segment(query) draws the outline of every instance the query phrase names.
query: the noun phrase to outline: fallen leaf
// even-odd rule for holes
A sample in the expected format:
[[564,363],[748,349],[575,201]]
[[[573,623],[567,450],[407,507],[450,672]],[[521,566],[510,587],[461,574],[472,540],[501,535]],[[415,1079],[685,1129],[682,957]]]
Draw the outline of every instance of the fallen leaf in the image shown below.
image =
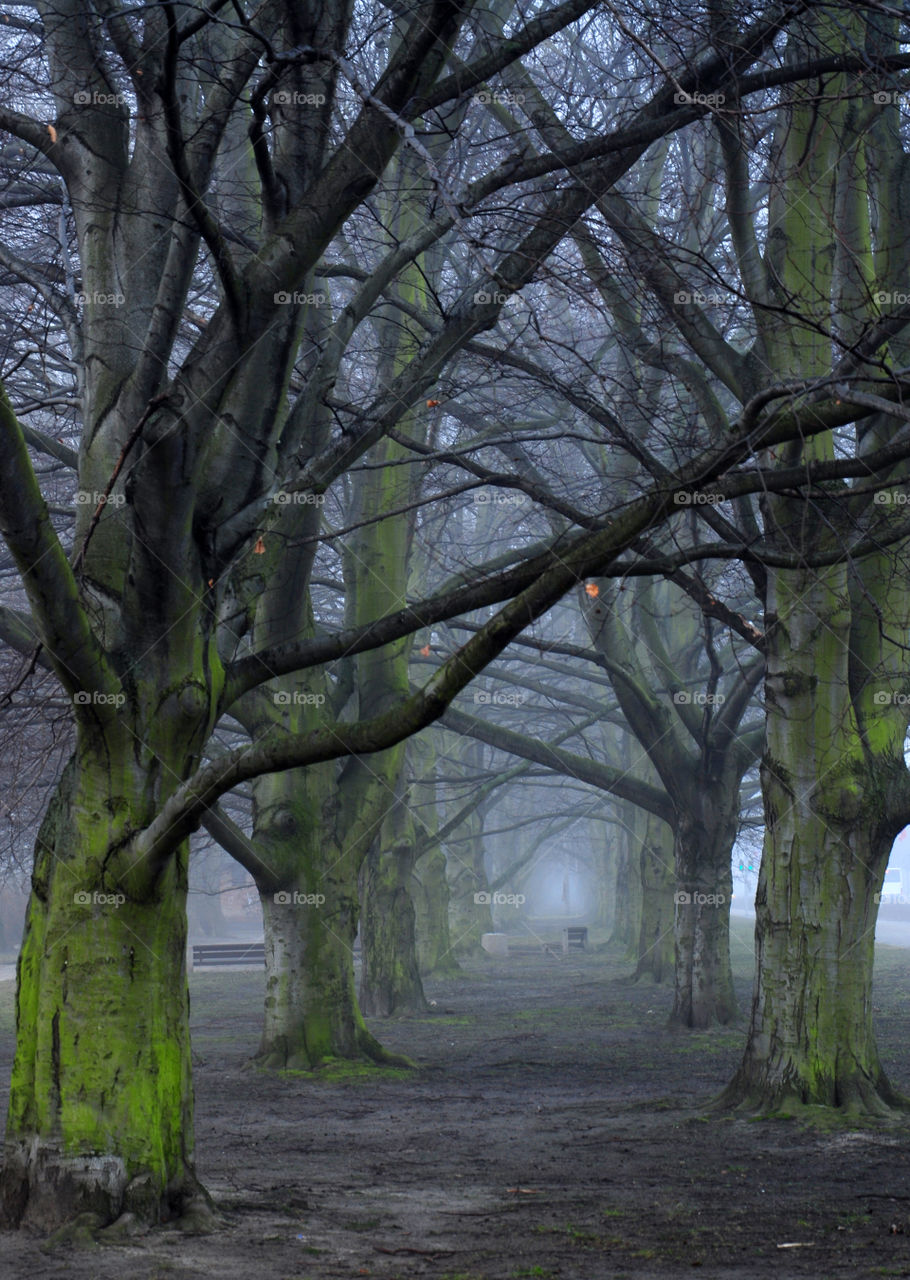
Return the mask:
[[254,547],[254,554],[264,554],[266,549],[262,535],[257,540],[257,541]]

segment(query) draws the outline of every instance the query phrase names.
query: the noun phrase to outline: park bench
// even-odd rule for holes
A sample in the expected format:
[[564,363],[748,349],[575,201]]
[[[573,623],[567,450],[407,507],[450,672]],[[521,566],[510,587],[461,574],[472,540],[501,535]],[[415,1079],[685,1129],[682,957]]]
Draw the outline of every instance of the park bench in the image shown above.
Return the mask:
[[588,928],[581,926],[571,926],[563,929],[562,934],[562,947],[564,954],[571,950],[586,950]]
[[193,944],[192,949],[192,970],[206,967],[265,963],[265,952],[264,941],[253,943],[229,943]]
[[[194,971],[201,968],[218,966],[244,965],[265,963],[265,952],[264,942],[253,943],[216,943],[192,944],[191,966]],[[354,955],[355,961],[360,959],[359,941],[355,944]]]

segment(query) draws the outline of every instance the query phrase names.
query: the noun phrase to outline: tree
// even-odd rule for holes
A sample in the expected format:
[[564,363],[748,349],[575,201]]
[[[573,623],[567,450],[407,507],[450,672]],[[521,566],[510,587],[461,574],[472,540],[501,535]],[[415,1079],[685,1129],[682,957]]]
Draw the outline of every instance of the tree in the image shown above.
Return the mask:
[[[91,501],[78,507],[73,564],[67,562],[34,475],[21,427],[6,398],[0,408],[4,486],[0,525],[28,592],[31,616],[3,615],[6,642],[41,653],[75,703],[76,747],[39,835],[28,925],[19,973],[20,1037],[14,1073],[3,1190],[6,1219],[50,1224],[84,1208],[107,1220],[126,1208],[152,1218],[186,1207],[199,1193],[192,1170],[192,1113],[184,956],[187,831],[199,818],[174,826],[162,809],[192,775],[214,722],[242,690],[230,687],[224,666],[241,641],[242,619],[233,626],[232,570],[242,582],[252,545],[293,523],[293,503],[262,519],[277,486],[306,463],[321,488],[366,449],[438,373],[440,354],[495,318],[498,308],[467,307],[386,391],[359,431],[330,441],[320,369],[290,404],[286,395],[312,300],[312,273],[331,239],[374,187],[408,125],[400,111],[425,96],[440,76],[465,12],[443,3],[397,24],[399,43],[367,95],[339,55],[353,21],[344,8],[301,22],[294,7],[274,6],[258,28],[160,6],[138,21],[78,4],[40,5],[41,23],[20,35],[51,99],[53,122],[5,107],[0,124],[54,165],[63,180],[46,198],[70,207],[83,314],[73,305],[75,274],[7,253],[4,266],[38,287],[49,313],[65,328],[77,367],[82,430],[78,485]],[[253,253],[244,228],[226,226],[206,197],[215,180],[221,141],[235,145],[237,117],[249,133],[257,171]],[[549,13],[485,59],[474,85],[584,12],[581,4]],[[189,293],[198,288],[204,299],[193,336],[182,325]],[[380,277],[360,295],[364,310],[382,288]],[[430,243],[452,225],[448,213],[430,231]],[[251,689],[276,673],[265,668],[245,684]],[[250,777],[273,766],[267,750]],[[440,104],[463,91],[450,80]],[[329,757],[351,749],[337,739]],[[105,1153],[86,1171],[85,1155]]]
[[[743,724],[762,674],[762,662],[749,653],[746,661],[728,645],[718,653],[709,621],[678,586],[643,579],[614,588],[607,580],[591,580],[580,593],[595,655],[612,683],[617,700],[640,747],[633,767],[614,759],[586,759],[578,750],[552,749],[544,733],[524,734],[471,720],[450,709],[442,720],[447,726],[460,726],[486,741],[584,779],[644,808],[653,820],[637,832],[642,881],[647,881],[638,933],[637,974],[662,975],[664,967],[660,941],[674,929],[665,912],[675,890],[675,996],[672,1020],[680,1025],[699,1027],[730,1020],[736,1014],[729,951],[729,911],[732,894],[731,855],[736,834],[742,776],[754,761],[757,743],[754,728]],[[671,863],[663,869],[663,824],[672,828],[674,849]],[[688,579],[699,598],[714,599],[702,581],[697,586]]]
[[[873,549],[861,560],[839,553],[873,500],[863,485],[818,493],[811,508],[786,497],[770,497],[764,502],[765,535],[782,557],[768,573],[766,628],[768,637],[767,724],[762,770],[766,833],[756,901],[758,969],[749,1036],[742,1066],[723,1097],[730,1104],[766,1109],[819,1104],[878,1114],[902,1103],[881,1067],[872,1026],[872,975],[876,906],[893,838],[910,817],[910,789],[904,757],[906,729],[907,638],[910,612],[903,567],[906,542]],[[889,293],[910,268],[910,243],[901,214],[909,171],[895,104],[875,104],[864,81],[841,76],[811,85],[780,113],[774,151],[776,160],[767,252],[752,278],[764,364],[795,377],[839,376],[840,366],[864,358],[885,377],[908,362],[904,316],[892,310],[879,320],[876,296],[886,309]],[[896,21],[858,14],[837,27],[823,14],[791,39],[792,56],[857,42],[874,56],[896,46]],[[848,438],[837,432],[785,450],[780,463],[832,457],[847,448],[859,458],[902,433],[900,422],[886,412],[858,425]],[[740,254],[746,251],[748,230],[739,217],[734,224]],[[895,486],[907,480],[906,466],[898,465],[889,475]],[[884,523],[898,537],[905,522],[896,514]],[[728,153],[737,157],[737,139],[729,140]]]
[[[48,264],[36,225],[26,221],[1,263],[34,297],[74,382],[80,430],[75,528],[68,555],[29,456],[29,444],[53,450],[53,433],[22,425],[6,392],[0,398],[0,529],[27,595],[3,607],[0,635],[52,673],[73,704],[74,749],[40,828],[18,983],[18,1029],[0,1194],[4,1221],[48,1227],[85,1211],[102,1226],[126,1210],[151,1221],[181,1213],[206,1217],[206,1199],[195,1175],[185,953],[188,837],[223,794],[254,777],[387,751],[427,725],[509,641],[585,576],[603,573],[672,511],[673,495],[727,474],[738,493],[795,479],[733,470],[757,448],[839,426],[868,411],[840,394],[761,413],[769,399],[751,401],[723,439],[699,443],[637,498],[499,569],[475,568],[466,584],[355,627],[250,643],[258,553],[298,528],[295,495],[321,495],[426,396],[456,353],[497,322],[507,297],[526,286],[580,218],[656,140],[706,114],[705,94],[765,88],[764,56],[795,7],[772,7],[741,34],[658,81],[643,106],[551,153],[526,160],[515,150],[469,153],[457,202],[423,156],[438,191],[420,235],[386,255],[365,280],[340,248],[351,219],[371,220],[371,197],[397,151],[422,146],[411,123],[457,103],[593,7],[573,0],[525,22],[517,12],[506,39],[463,43],[468,62],[446,69],[474,11],[440,1],[381,21],[395,31],[376,75],[338,51],[373,39],[369,12],[277,4],[260,11],[152,7],[137,14],[75,0],[59,0],[4,33],[9,94],[0,125],[56,171],[35,198],[61,213],[66,234]],[[290,731],[276,724],[254,742],[203,758],[218,720],[267,682],[394,645],[423,626],[497,604],[502,607],[423,687],[364,719]],[[470,285],[441,299],[418,351],[393,381],[337,404],[332,389],[358,380],[343,364],[352,333],[405,265],[447,235],[461,233],[468,215],[489,227],[489,258],[471,258]],[[319,275],[339,270],[356,283],[323,350],[307,346]],[[255,165],[255,190],[225,180],[223,160],[246,134]],[[498,202],[508,190],[518,203],[513,235],[500,236]],[[6,192],[6,209],[19,208],[22,186]],[[307,577],[306,556],[290,572]]]

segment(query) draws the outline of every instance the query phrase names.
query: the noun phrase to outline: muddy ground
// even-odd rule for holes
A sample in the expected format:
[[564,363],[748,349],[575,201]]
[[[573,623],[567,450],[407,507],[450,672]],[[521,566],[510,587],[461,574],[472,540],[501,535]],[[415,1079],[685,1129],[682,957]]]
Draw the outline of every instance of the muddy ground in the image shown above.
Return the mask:
[[[245,1067],[258,1039],[262,977],[258,972],[210,972],[192,976],[194,1054],[197,1059],[197,1168],[224,1216],[216,1235],[189,1237],[174,1227],[150,1231],[131,1244],[46,1252],[37,1238],[0,1233],[0,1277],[81,1280],[224,1280],[428,1277],[434,1280],[613,1280],[698,1274],[705,1277],[910,1277],[910,1128],[893,1123],[862,1129],[813,1130],[796,1121],[719,1118],[704,1108],[735,1070],[744,1028],[674,1035],[665,1030],[669,992],[626,983],[627,967],[614,957],[590,953],[563,958],[525,957],[472,964],[461,980],[427,985],[435,1006],[427,1017],[370,1023],[386,1044],[420,1061],[415,1072],[356,1070],[344,1075],[273,1077]],[[876,1003],[882,1056],[894,1083],[910,1094],[910,951],[882,949],[877,970]],[[0,985],[0,1064],[5,1096],[12,1050],[12,983]],[[749,997],[748,932],[738,924],[739,992],[745,1010]]]

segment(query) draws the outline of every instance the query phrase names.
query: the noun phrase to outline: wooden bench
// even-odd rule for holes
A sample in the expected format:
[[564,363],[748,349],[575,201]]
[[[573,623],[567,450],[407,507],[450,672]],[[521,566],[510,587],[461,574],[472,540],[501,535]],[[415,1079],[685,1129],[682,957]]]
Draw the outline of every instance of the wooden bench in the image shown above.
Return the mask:
[[[192,970],[209,967],[238,965],[265,964],[265,949],[264,942],[248,943],[193,944],[192,948],[191,965]],[[353,953],[355,961],[360,960],[359,943]]]
[[192,949],[192,970],[206,967],[265,963],[265,952],[264,941],[253,943],[231,943],[193,944]]
[[571,926],[563,929],[562,934],[562,947],[564,954],[571,950],[585,950],[586,948],[588,931],[587,927],[579,926]]

